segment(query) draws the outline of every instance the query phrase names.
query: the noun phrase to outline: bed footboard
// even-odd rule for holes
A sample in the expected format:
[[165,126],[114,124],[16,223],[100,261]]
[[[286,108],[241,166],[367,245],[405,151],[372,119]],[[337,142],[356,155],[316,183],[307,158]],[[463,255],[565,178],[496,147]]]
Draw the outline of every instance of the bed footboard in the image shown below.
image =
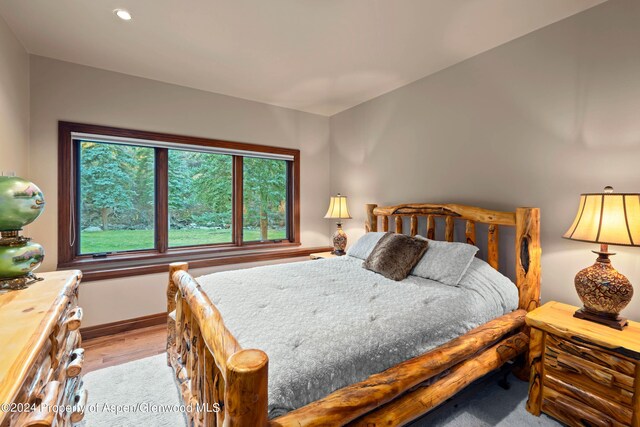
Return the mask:
[[268,357],[263,351],[251,349],[242,349],[235,338],[226,327],[218,310],[194,279],[188,274],[188,263],[171,263],[167,296],[168,323],[167,352],[168,363],[174,370],[184,403],[187,407],[188,426],[267,426],[267,387]]

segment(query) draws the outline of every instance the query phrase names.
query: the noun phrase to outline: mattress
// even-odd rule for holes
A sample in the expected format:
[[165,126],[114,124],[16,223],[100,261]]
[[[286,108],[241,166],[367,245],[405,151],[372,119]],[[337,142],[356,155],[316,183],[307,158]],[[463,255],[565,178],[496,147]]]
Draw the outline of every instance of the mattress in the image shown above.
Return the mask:
[[484,262],[476,258],[458,286],[451,286],[414,276],[399,282],[393,281],[363,268],[361,259],[345,256],[337,258],[268,266],[210,274],[197,279],[214,304],[218,307],[227,326],[243,348],[256,348],[265,351],[269,358],[269,416],[273,418],[323,397],[332,392],[425,352],[467,332],[471,329],[517,308],[518,294],[515,285],[504,276],[498,275]]

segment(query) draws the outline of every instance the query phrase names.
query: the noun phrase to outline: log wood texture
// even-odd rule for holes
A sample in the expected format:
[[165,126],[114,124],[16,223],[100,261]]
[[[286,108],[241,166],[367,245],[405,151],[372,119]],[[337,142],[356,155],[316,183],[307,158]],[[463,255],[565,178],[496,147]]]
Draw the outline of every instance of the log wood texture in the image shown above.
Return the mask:
[[476,229],[475,222],[470,220],[466,221],[465,231],[466,243],[476,246]]
[[401,234],[403,233],[403,218],[400,216],[396,216],[395,219],[395,232]]
[[227,386],[226,393],[235,398],[229,399],[226,406],[227,416],[225,420],[225,425],[262,427],[267,425],[267,417],[268,403],[267,390],[268,358],[266,354],[259,350],[250,349],[238,351],[230,357],[227,366]]
[[82,319],[82,310],[77,307],[77,294],[81,276],[80,271],[61,271],[38,274],[45,280],[35,283],[24,290],[0,294],[0,323],[11,326],[0,331],[0,403],[12,403],[33,404],[41,401],[51,406],[41,406],[34,412],[0,412],[0,425],[33,426],[71,426],[70,416],[57,416],[52,405],[72,405],[76,391],[75,385],[80,381],[84,351],[79,346],[81,341],[78,329]]
[[428,215],[427,218],[427,238],[433,240],[435,240],[435,220],[433,215]]
[[[571,426],[623,426],[640,427],[640,359],[638,351],[640,346],[640,324],[633,322],[622,332],[603,325],[574,318],[573,313],[578,308],[555,302],[551,302],[527,314],[527,323],[531,328],[530,358],[531,362],[531,381],[527,410],[536,416],[544,412]],[[539,341],[538,336],[546,337]]]
[[341,425],[363,415],[379,406],[396,398],[412,388],[459,363],[471,357],[479,351],[493,344],[498,340],[522,327],[525,314],[524,310],[518,310],[489,322],[429,352],[371,376],[366,380],[340,389],[324,398],[272,420],[271,425],[280,427],[305,426]]
[[418,233],[418,217],[415,215],[411,215],[410,220],[410,234],[412,237],[417,235]]
[[636,366],[635,380],[636,379],[635,385],[634,396],[632,404],[632,409],[633,413],[632,418],[632,424],[631,422],[632,427],[640,427],[640,362]]
[[[188,263],[173,263],[169,265],[169,279],[167,289],[167,313],[172,313],[176,308],[176,295],[178,291],[178,286],[172,281],[173,274],[178,271],[188,271]],[[176,327],[177,317],[167,316],[167,327],[168,331],[167,336],[167,365],[171,367],[170,356],[170,349],[173,348],[176,337]]]
[[445,219],[445,240],[448,242],[453,242],[454,240],[454,217],[452,216],[446,216]]
[[542,399],[543,356],[544,350],[545,332],[533,328],[530,332],[530,338],[528,358],[531,372],[529,382],[529,391],[528,400],[526,406],[527,410],[534,415],[539,416],[541,411]]
[[386,207],[378,207],[374,208],[373,213],[378,216],[401,215],[405,216],[414,215],[423,215],[452,216],[489,224],[508,225],[515,226],[515,214],[512,212],[503,212],[485,209],[477,207],[454,204],[403,204]]
[[543,394],[543,401],[542,408],[544,412],[572,427],[582,427],[586,426],[593,427],[621,427],[625,425],[608,417],[604,414],[577,400],[560,393],[551,388],[545,388]]
[[378,223],[377,216],[373,212],[377,205],[372,204],[365,205],[366,216],[365,231],[368,232],[378,232]]
[[[403,217],[410,217],[410,235],[417,235],[419,216],[426,217],[427,238],[435,239],[435,217],[445,217],[445,239],[454,241],[455,219],[466,220],[465,241],[475,243],[476,222],[485,223],[497,230],[497,226],[516,226],[516,261],[522,269],[518,284],[521,301],[528,301],[516,311],[489,322],[450,342],[429,352],[374,375],[363,381],[343,388],[317,401],[267,422],[267,386],[268,356],[259,350],[243,350],[225,325],[217,309],[188,272],[186,263],[171,264],[166,306],[170,314],[167,345],[169,363],[175,371],[184,403],[204,403],[220,406],[221,410],[214,416],[198,413],[187,414],[190,425],[218,426],[267,425],[272,427],[338,425],[370,419],[387,419],[398,414],[397,420],[387,425],[397,425],[422,415],[475,379],[519,355],[528,344],[527,334],[523,332],[526,310],[533,308],[539,296],[539,211],[533,208],[522,208],[515,212],[502,212],[461,205],[410,204],[387,207],[367,204],[365,228],[367,232],[377,231],[380,216],[382,232],[389,232],[389,217],[394,217],[394,230],[403,232]],[[414,388],[437,375],[444,375],[435,382],[438,386]]]
[[261,350],[243,350],[235,338],[226,327],[218,310],[194,279],[189,275],[187,263],[175,263],[170,266],[169,288],[167,292],[169,308],[175,309],[174,323],[169,329],[167,342],[169,363],[174,369],[183,401],[195,408],[197,404],[207,404],[210,409],[216,407],[220,409],[218,413],[195,410],[186,414],[190,426],[262,426],[267,424],[267,380],[268,358]]
[[540,302],[541,255],[540,236],[540,210],[537,208],[517,208],[516,213],[516,284],[519,290],[519,308],[529,311],[533,310],[539,306]]
[[464,361],[451,368],[447,375],[431,384],[411,391],[403,396],[363,417],[350,425],[366,427],[385,426],[400,426],[416,419],[425,408],[434,408],[478,378],[498,368],[508,361],[525,352],[529,341],[527,335],[521,332],[516,335],[503,340],[473,358]]
[[498,226],[494,224],[490,224],[488,228],[488,232],[487,263],[497,270],[499,269],[499,230]]

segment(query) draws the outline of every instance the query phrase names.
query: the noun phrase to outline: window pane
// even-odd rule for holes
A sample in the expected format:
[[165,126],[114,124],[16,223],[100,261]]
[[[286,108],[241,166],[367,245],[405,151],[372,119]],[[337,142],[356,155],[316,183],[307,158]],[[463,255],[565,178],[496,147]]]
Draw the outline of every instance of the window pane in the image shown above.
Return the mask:
[[243,241],[254,241],[283,240],[287,238],[287,162],[282,160],[251,158],[246,157],[243,161],[243,193],[244,197],[243,220]]
[[80,218],[80,254],[85,254],[150,249],[155,248],[154,229],[154,148],[149,148],[81,141],[79,155],[80,186],[79,190]]
[[174,247],[232,242],[232,156],[226,155],[192,152],[177,150],[169,150],[169,247]]

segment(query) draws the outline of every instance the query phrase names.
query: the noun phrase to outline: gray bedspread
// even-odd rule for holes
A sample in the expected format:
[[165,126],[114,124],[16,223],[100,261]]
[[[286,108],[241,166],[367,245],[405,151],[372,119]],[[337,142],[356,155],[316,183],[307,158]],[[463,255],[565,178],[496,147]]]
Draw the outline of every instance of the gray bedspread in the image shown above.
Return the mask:
[[275,417],[325,396],[335,390],[368,377],[444,343],[483,323],[514,310],[517,306],[518,297],[515,285],[503,276],[498,275],[484,262],[475,259],[459,286],[450,286],[415,276],[396,282],[362,268],[362,259],[345,256],[338,258],[277,265],[210,274],[197,280],[220,311],[227,326],[243,348],[259,348],[269,355],[269,417]]

